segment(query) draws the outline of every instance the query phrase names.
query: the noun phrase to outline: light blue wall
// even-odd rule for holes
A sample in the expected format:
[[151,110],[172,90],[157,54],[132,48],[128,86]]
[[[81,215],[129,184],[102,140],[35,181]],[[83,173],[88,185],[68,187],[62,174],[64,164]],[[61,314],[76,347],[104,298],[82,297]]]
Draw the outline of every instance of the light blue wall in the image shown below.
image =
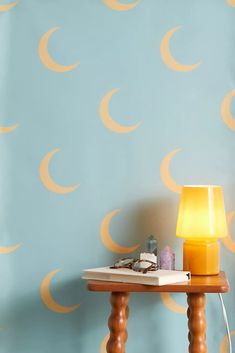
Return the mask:
[[[0,134],[0,245],[0,252],[9,251],[0,255],[0,353],[82,353],[105,352],[99,347],[107,334],[108,294],[88,293],[85,283],[80,279],[83,269],[108,264],[121,255],[114,253],[101,241],[100,226],[106,215],[114,209],[122,210],[109,223],[113,241],[125,247],[141,242],[140,250],[147,235],[153,233],[158,239],[160,248],[169,244],[176,250],[178,268],[182,265],[182,240],[175,238],[175,225],[179,195],[166,186],[165,173],[161,179],[160,169],[165,157],[176,148],[182,148],[171,160],[170,173],[177,184],[219,184],[223,186],[227,214],[235,210],[234,173],[235,131],[224,123],[221,114],[221,105],[226,95],[235,88],[234,44],[235,36],[235,8],[224,0],[142,0],[130,11],[115,11],[99,0],[19,0],[17,5],[8,11],[0,12],[0,127],[18,124],[14,131]],[[145,352],[174,353],[187,351],[187,324],[185,315],[174,312],[165,305],[159,295],[133,294],[130,303],[129,336],[127,352]],[[209,352],[227,353],[220,346],[225,334],[218,297],[209,294],[207,304],[208,329],[207,336]],[[232,290],[225,298],[232,331],[235,326],[234,250],[221,244],[222,268],[227,272]],[[175,71],[166,65],[160,56],[160,43],[169,30],[179,25],[183,26],[172,37],[170,43],[171,52],[178,62],[189,65],[201,62],[197,69],[187,72]],[[102,99],[113,88],[121,88],[111,99],[109,111],[115,121],[122,125],[131,125],[141,122],[139,128],[129,133],[115,133],[102,123],[99,110]],[[49,52],[55,61],[63,65],[70,65],[79,61],[80,65],[70,72],[58,73],[45,66],[40,59],[38,49],[40,38],[53,27],[60,27],[51,35],[48,46]],[[60,194],[47,189],[40,178],[39,167],[45,155],[56,148],[60,149],[51,160],[49,171],[54,181],[65,186],[80,184],[72,193]],[[80,303],[79,309],[67,314],[53,312],[44,304],[40,289],[47,274],[57,269],[62,269],[52,278],[50,289],[55,301],[65,307]],[[186,304],[185,295],[172,295],[174,302],[183,310]],[[21,244],[14,252],[7,247]],[[231,221],[230,228],[231,238],[235,229]],[[235,117],[234,99],[230,108]]]

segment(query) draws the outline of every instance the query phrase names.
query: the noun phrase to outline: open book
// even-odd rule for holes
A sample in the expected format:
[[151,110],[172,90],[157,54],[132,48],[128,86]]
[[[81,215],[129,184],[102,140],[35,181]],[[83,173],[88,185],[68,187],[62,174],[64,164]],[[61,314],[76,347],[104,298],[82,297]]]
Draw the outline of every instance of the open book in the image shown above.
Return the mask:
[[118,269],[111,269],[108,267],[102,267],[100,268],[86,269],[82,278],[88,280],[97,280],[118,282],[151,285],[163,285],[182,282],[189,281],[191,277],[190,272],[184,271],[159,270],[155,271],[150,271],[145,274],[143,273],[134,271],[131,269],[122,268]]

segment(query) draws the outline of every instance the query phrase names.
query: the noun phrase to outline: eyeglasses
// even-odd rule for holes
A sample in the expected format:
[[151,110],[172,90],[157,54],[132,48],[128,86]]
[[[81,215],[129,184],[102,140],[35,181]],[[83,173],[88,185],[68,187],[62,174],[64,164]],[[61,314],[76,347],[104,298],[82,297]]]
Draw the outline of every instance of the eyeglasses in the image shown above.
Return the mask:
[[131,269],[137,272],[147,273],[149,271],[154,271],[158,270],[158,266],[157,264],[153,262],[148,260],[144,260],[129,258],[121,258],[123,259],[119,259],[114,265],[110,266],[111,269],[115,269],[124,268]]

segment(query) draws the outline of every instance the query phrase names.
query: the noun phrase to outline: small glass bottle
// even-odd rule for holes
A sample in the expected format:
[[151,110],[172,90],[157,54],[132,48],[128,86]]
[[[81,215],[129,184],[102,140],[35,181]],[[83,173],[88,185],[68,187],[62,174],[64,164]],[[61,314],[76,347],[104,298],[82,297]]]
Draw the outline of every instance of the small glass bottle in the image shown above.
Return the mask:
[[159,255],[157,253],[157,241],[153,235],[149,235],[146,242],[146,251],[150,253],[154,253],[155,256]]
[[157,264],[157,242],[153,235],[151,235],[147,237],[145,249],[146,252],[140,254],[140,259],[142,260],[146,260],[151,261]]

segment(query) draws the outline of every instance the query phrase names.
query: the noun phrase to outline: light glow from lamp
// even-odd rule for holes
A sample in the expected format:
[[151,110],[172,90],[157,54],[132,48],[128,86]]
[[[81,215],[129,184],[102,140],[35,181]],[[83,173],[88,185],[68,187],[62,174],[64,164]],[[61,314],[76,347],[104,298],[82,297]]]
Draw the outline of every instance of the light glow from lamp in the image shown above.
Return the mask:
[[218,274],[219,270],[219,244],[217,239],[228,236],[225,210],[224,205],[223,192],[221,186],[207,185],[187,185],[182,188],[176,231],[176,235],[186,239],[184,243],[184,270],[189,270],[193,274],[203,275]]
[[203,238],[222,238],[227,236],[227,227],[222,188],[219,186],[184,186],[182,190],[176,231],[176,235],[179,237],[194,239]]

